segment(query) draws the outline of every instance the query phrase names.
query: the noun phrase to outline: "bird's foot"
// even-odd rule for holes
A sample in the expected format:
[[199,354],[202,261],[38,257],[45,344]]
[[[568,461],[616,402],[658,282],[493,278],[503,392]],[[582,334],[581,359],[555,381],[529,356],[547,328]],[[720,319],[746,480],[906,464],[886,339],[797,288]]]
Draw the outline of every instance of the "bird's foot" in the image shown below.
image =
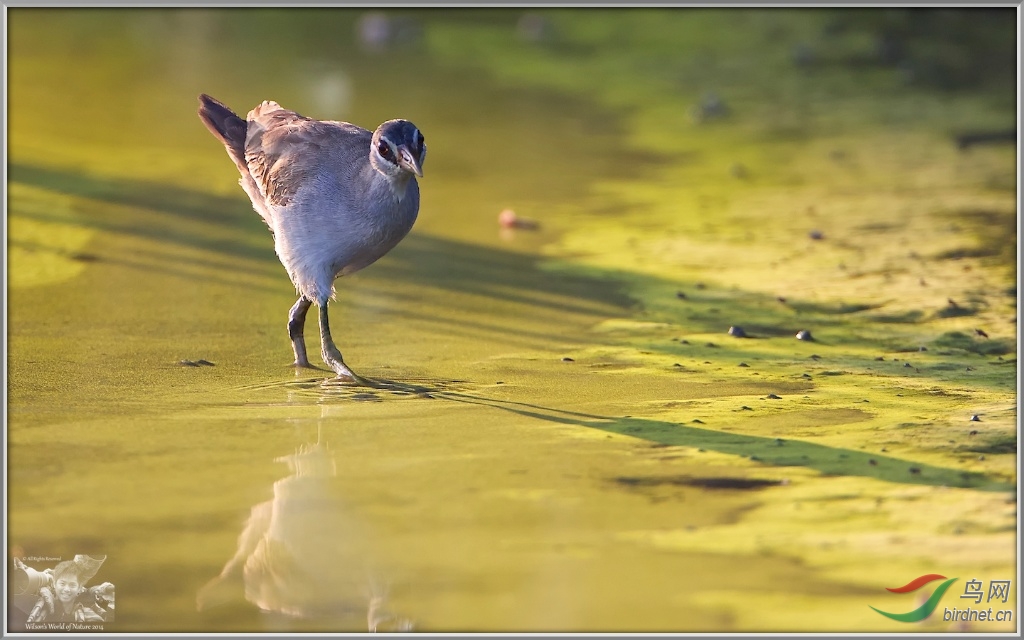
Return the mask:
[[344,363],[340,363],[340,366],[334,366],[332,367],[337,375],[337,379],[340,381],[362,386],[372,387],[377,386],[370,380],[362,377],[357,374],[347,367]]
[[340,353],[335,349],[331,350],[325,350],[322,354],[324,362],[336,373],[338,381],[364,386],[374,386],[373,382],[360,376],[350,369],[344,362]]

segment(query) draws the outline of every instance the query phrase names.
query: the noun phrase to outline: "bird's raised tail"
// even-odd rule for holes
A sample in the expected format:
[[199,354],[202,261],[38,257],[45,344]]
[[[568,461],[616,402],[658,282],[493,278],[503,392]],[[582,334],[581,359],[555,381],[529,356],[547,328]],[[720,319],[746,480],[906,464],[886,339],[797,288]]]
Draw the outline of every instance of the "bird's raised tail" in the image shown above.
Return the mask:
[[199,97],[200,107],[198,113],[200,118],[213,135],[224,144],[231,158],[243,173],[248,172],[245,159],[245,147],[247,131],[247,122],[234,113],[230,108],[208,95],[202,93]]

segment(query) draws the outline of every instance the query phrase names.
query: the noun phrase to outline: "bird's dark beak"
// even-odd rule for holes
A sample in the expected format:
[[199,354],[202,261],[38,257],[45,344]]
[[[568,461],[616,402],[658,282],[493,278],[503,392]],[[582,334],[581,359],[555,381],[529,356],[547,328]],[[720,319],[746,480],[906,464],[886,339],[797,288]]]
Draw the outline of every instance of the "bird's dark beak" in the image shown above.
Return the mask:
[[419,162],[405,145],[398,146],[399,165],[404,168],[412,172],[419,177],[424,176]]

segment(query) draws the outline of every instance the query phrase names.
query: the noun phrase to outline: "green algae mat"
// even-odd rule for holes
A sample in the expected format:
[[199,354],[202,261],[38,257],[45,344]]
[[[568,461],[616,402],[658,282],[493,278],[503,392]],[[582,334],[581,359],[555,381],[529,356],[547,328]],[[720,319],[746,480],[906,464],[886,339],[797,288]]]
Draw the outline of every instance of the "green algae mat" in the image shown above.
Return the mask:
[[[1014,10],[561,9],[555,10],[9,9],[7,214],[8,628],[17,631],[37,597],[14,557],[37,573],[82,553],[104,561],[86,587],[108,582],[117,590],[102,619],[67,623],[110,632],[378,631],[747,632],[1008,632],[1017,630],[1017,183],[1016,126]],[[234,168],[194,114],[202,91],[243,113],[266,98],[310,116],[373,126],[394,116],[414,120],[429,140],[420,217],[411,235],[379,263],[339,281],[331,313],[335,338],[354,370],[379,382],[373,389],[341,385],[325,370],[293,370],[285,320],[295,296],[264,226],[239,189]],[[527,223],[499,226],[505,209]]]

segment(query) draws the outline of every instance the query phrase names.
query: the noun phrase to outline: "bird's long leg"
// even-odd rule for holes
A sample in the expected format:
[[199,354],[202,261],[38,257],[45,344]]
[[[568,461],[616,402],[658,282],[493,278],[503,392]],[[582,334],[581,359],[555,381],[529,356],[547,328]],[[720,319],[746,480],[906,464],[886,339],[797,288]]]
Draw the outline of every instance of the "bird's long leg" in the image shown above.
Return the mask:
[[319,304],[319,322],[321,337],[322,357],[325,363],[341,377],[347,378],[356,383],[371,386],[369,382],[356,374],[344,363],[342,355],[334,343],[330,332],[327,305],[326,300]]
[[291,308],[289,313],[288,330],[292,344],[295,357],[294,366],[310,368],[311,366],[308,360],[304,338],[304,328],[307,312],[312,302],[304,296],[300,296],[295,305]]

